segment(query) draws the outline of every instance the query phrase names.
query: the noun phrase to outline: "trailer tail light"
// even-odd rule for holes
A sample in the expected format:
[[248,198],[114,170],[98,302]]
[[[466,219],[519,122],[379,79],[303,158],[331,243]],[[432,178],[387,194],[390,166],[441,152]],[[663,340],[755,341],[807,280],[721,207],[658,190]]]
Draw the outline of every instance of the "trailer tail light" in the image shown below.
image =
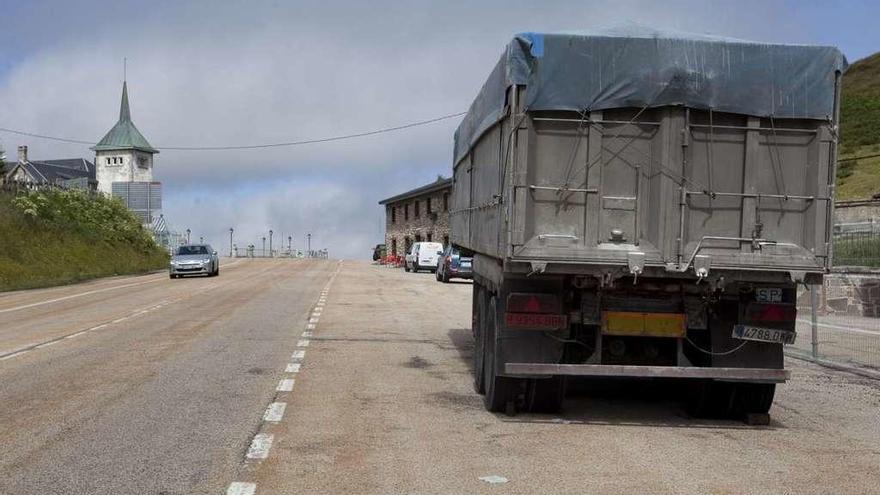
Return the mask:
[[745,320],[752,322],[787,322],[794,321],[796,317],[796,308],[794,304],[778,304],[756,303],[749,303],[745,309]]

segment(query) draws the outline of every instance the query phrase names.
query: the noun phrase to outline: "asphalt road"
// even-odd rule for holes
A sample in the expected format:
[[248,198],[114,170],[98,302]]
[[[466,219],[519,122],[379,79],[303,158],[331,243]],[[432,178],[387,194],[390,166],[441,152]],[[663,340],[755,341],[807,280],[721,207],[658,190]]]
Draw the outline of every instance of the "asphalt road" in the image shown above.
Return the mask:
[[336,268],[336,262],[304,260],[248,260],[223,263],[219,277],[170,280],[166,274],[113,278],[75,286],[0,294],[0,446],[0,494],[222,494],[240,469],[262,411],[270,401],[280,374],[296,341],[292,330],[301,328],[322,287]]
[[220,278],[168,280],[166,275],[118,278],[63,288],[0,295],[0,446],[0,494],[401,494],[675,493],[770,494],[879,493],[880,482],[880,383],[789,359],[793,379],[778,389],[770,426],[748,426],[738,422],[695,420],[684,413],[683,389],[673,382],[577,382],[561,415],[522,414],[512,417],[487,413],[471,386],[470,283],[440,284],[428,273],[411,274],[366,263],[307,260],[249,260],[223,266]]

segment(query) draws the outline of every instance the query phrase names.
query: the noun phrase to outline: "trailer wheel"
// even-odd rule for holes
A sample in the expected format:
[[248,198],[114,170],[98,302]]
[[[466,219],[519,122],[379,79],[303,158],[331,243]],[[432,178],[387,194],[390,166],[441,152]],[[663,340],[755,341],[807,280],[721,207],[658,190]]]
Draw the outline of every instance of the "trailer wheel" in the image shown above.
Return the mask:
[[720,419],[725,419],[730,418],[733,412],[733,408],[736,390],[734,384],[707,380],[701,380],[694,385],[694,389],[691,393],[688,406],[689,412],[692,416],[699,418]]
[[527,403],[529,407],[529,411],[535,413],[557,413],[562,410],[563,402],[565,397],[567,380],[565,376],[554,376],[547,379],[533,379],[529,380],[529,389],[527,399]]
[[775,384],[747,383],[740,383],[735,385],[735,398],[733,404],[733,414],[740,418],[750,414],[766,414],[772,405],[775,393]]
[[498,311],[496,297],[492,295],[487,309],[484,328],[485,332],[484,345],[484,371],[485,389],[484,404],[486,409],[491,412],[504,412],[508,414],[515,412],[515,403],[517,396],[519,380],[509,377],[497,376],[495,370],[495,338],[499,324]]
[[485,394],[484,364],[485,340],[485,292],[482,286],[475,282],[473,286],[472,307],[472,332],[474,340],[473,360],[474,376],[474,389],[479,394]]

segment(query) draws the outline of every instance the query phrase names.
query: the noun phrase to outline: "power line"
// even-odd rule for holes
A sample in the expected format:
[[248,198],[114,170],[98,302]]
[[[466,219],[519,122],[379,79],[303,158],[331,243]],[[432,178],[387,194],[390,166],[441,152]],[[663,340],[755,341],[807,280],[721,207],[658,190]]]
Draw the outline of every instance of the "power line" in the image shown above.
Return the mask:
[[[461,112],[396,126],[377,129],[358,133],[287,142],[251,145],[223,146],[157,146],[157,150],[194,151],[202,151],[243,150],[295,146],[321,143],[351,139],[392,132],[429,124],[461,116],[468,112]],[[72,144],[91,145],[97,144],[91,141],[51,136],[0,127],[1,132]]]

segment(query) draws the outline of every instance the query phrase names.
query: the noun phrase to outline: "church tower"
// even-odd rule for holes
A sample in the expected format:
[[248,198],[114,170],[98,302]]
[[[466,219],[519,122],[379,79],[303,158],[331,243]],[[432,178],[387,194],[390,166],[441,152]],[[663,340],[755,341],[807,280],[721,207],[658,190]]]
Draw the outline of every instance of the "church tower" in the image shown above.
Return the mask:
[[95,153],[96,176],[98,184],[98,190],[109,195],[113,192],[113,183],[153,182],[152,170],[153,166],[153,156],[158,153],[148,142],[135,126],[131,119],[127,88],[127,84],[124,80],[122,91],[122,99],[118,122],[110,130],[92,149]]

